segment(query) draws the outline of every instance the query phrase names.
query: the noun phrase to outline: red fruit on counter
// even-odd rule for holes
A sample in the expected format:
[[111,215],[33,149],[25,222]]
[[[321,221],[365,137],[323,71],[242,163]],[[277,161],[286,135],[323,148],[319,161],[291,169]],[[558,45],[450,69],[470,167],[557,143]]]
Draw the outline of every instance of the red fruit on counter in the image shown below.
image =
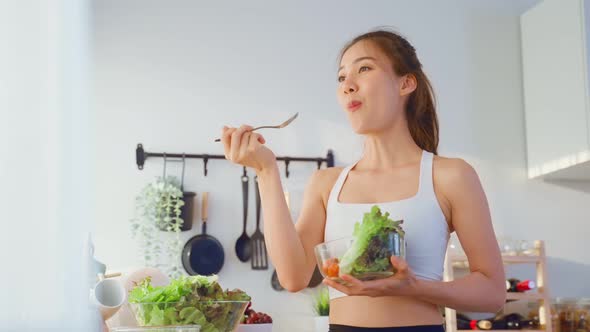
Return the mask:
[[252,309],[251,309],[249,305],[244,316],[243,324],[259,324],[272,323],[272,319],[268,314],[260,312],[257,312]]

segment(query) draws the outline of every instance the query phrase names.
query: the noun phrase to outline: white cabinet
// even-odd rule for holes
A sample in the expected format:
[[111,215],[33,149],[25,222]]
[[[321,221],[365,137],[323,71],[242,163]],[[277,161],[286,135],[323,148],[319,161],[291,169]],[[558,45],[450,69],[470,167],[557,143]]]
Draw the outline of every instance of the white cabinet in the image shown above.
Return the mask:
[[526,130],[528,169],[529,178],[539,177],[551,180],[590,180],[590,139],[589,74],[590,0],[544,0],[526,12],[521,17],[521,33],[524,99]]

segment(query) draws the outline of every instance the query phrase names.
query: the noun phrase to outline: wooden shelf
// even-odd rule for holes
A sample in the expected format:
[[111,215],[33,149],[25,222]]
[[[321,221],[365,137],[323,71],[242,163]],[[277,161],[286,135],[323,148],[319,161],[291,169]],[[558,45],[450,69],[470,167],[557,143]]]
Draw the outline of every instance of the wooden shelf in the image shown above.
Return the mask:
[[[539,309],[539,317],[541,325],[545,329],[532,330],[528,330],[533,332],[537,331],[552,332],[549,305],[548,291],[546,283],[546,261],[544,241],[536,241],[533,249],[525,255],[502,255],[502,260],[504,264],[512,264],[531,263],[536,265],[536,278],[537,290],[529,292],[519,293],[507,292],[506,297],[507,301],[529,300],[530,301],[541,301]],[[454,279],[454,269],[463,269],[468,267],[468,261],[466,255],[458,255],[449,253],[445,259],[444,280],[449,281]],[[457,330],[456,311],[450,308],[445,308],[445,326],[446,332],[465,332],[469,330]],[[488,330],[488,332],[514,332],[514,330]]]
[[543,300],[545,299],[545,295],[541,293],[536,292],[524,293],[518,293],[508,292],[506,298],[508,300]]

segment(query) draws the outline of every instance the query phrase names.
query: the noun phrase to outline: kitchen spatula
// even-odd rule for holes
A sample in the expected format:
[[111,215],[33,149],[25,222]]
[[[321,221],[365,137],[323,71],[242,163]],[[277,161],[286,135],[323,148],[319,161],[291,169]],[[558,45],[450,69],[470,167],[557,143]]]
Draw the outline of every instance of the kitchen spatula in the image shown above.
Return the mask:
[[258,180],[255,176],[256,202],[256,229],[251,237],[252,249],[251,266],[253,270],[268,270],[268,264],[267,253],[265,243],[264,236],[260,229],[261,200],[260,195],[258,184]]

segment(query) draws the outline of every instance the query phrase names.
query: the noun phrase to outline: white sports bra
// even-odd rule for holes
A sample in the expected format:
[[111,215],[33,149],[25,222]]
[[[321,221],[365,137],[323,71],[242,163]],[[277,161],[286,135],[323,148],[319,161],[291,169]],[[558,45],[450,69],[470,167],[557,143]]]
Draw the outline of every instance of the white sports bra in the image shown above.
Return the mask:
[[[378,205],[383,213],[389,212],[392,219],[396,220],[403,219],[402,227],[405,231],[406,251],[406,260],[417,278],[432,280],[442,280],[444,260],[450,234],[447,222],[434,192],[432,173],[433,162],[433,154],[423,150],[420,165],[419,188],[416,195],[402,200],[382,203],[338,203],[338,198],[348,174],[358,161],[343,169],[332,189],[327,204],[327,215],[324,240],[329,241],[353,235],[354,224],[361,221],[365,213],[369,212],[372,206]],[[329,287],[330,299],[341,297],[347,295]]]

